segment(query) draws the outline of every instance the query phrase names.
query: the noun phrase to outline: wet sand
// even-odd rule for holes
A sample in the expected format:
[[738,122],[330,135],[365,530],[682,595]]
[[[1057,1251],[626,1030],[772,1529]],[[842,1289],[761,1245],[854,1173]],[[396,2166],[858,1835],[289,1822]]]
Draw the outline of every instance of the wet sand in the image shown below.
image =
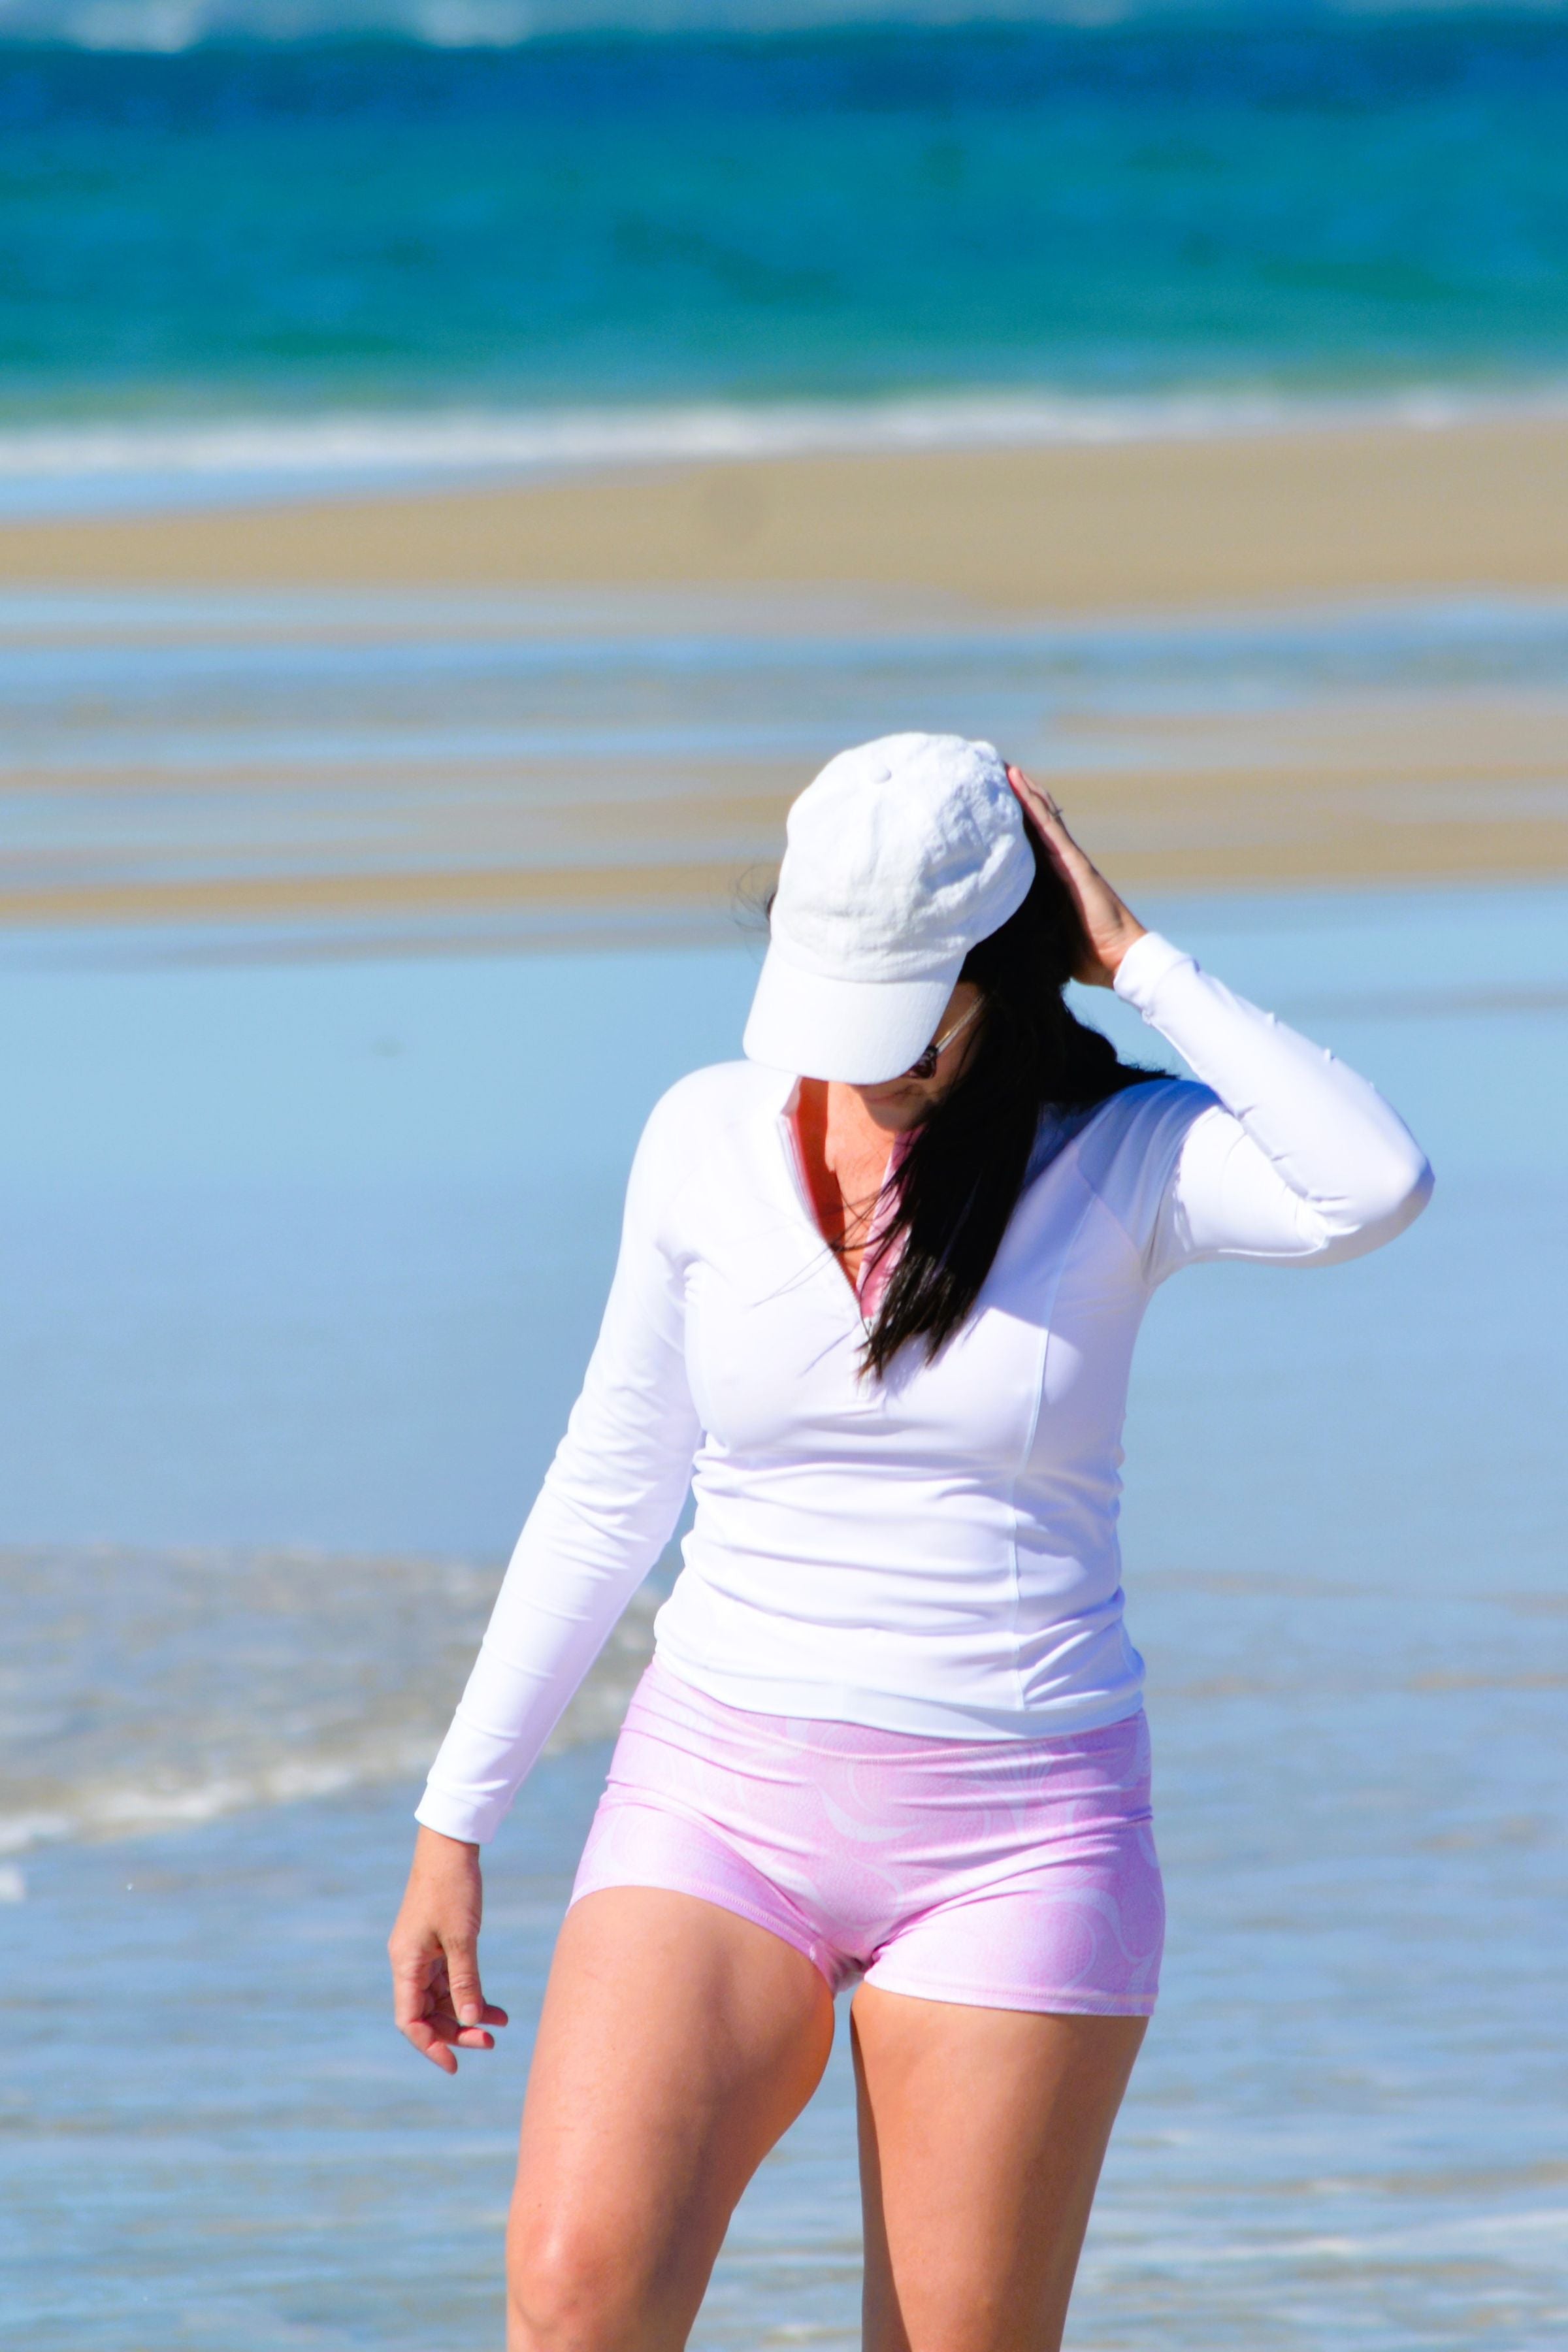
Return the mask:
[[765,887],[789,798],[837,742],[900,724],[958,725],[1045,769],[1087,843],[1130,888],[1528,877],[1568,872],[1568,656],[1550,637],[1568,587],[1568,420],[1541,416],[1429,429],[1383,425],[1208,440],[708,464],[293,505],[0,526],[1,656],[17,680],[0,773],[13,845],[0,869],[0,930],[307,932],[314,949],[403,940],[437,950],[472,940],[710,935],[732,922],[737,887]]
[[1007,611],[1099,611],[1431,590],[1568,589],[1568,417],[1476,421],[1427,430],[1394,424],[1112,445],[818,457],[632,469],[612,475],[225,512],[16,523],[0,529],[0,583],[557,586],[746,583],[928,591]]
[[[331,933],[360,926],[384,946],[397,922],[530,926],[541,916],[607,944],[617,915],[684,933],[730,926],[738,897],[766,889],[788,803],[809,766],[764,761],[669,777],[664,799],[637,809],[605,777],[580,777],[580,797],[563,813],[560,772],[542,764],[500,760],[401,776],[306,768],[286,797],[275,773],[90,774],[15,769],[0,782],[0,804],[27,793],[54,822],[35,857],[13,852],[0,884],[0,929],[236,928],[302,923]],[[1223,713],[1194,726],[1172,714],[1104,731],[1100,758],[1050,768],[1051,780],[1082,837],[1127,887],[1220,887],[1367,881],[1506,880],[1568,871],[1568,698],[1433,697],[1422,706],[1372,711],[1346,704],[1290,725]],[[64,841],[109,801],[121,838],[65,858]],[[339,810],[330,871],[309,820],[325,804]],[[389,863],[385,845],[394,807],[410,849]],[[200,835],[205,872],[190,873],[189,840]]]

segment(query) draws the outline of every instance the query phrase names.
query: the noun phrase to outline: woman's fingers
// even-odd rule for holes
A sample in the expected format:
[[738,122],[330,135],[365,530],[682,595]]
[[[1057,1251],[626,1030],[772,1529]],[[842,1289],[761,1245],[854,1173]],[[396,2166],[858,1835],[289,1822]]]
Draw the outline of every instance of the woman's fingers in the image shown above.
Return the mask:
[[393,1955],[395,2021],[406,2039],[423,2054],[449,2074],[457,2070],[456,2049],[489,2050],[496,2046],[490,2027],[503,2027],[510,2021],[506,2011],[484,2000],[479,1987],[477,1962],[470,1949],[466,1958],[465,1994],[460,2001],[455,1988],[453,1957],[437,1946],[435,1949]]
[[1087,896],[1096,890],[1110,897],[1109,887],[1068,830],[1061,809],[1054,795],[1037,784],[1019,769],[1009,766],[1007,772],[1009,782],[1059,872],[1068,884],[1087,918],[1089,911]]
[[1048,832],[1053,823],[1060,823],[1060,811],[1055,798],[1037,785],[1019,768],[1010,764],[1006,770],[1009,784],[1028,815],[1043,833]]
[[432,2028],[420,2022],[404,2029],[406,2037],[415,2048],[443,2071],[454,2075],[458,2070],[458,2060],[450,2045]]
[[448,2074],[457,2072],[457,2060],[448,2043],[453,2037],[444,2034],[439,2028],[439,2000],[445,1997],[437,1995],[432,1981],[430,1958],[403,1961],[394,1958],[395,2022],[414,2048]]
[[1047,788],[1037,784],[1019,770],[1012,770],[1011,773],[1019,791],[1041,824],[1048,827],[1064,824],[1060,803]]
[[426,2021],[437,2038],[450,2048],[493,2049],[495,2045],[493,2035],[480,2026],[462,2026],[450,2011],[440,2011]]
[[[495,2048],[494,2035],[481,2024],[464,2026],[446,2003],[444,1994],[420,2011],[397,2017],[398,2028],[416,2049],[449,2074],[457,2070],[456,2049],[489,2050]],[[496,2012],[489,2012],[489,2022],[506,2022],[504,2017]]]
[[1022,770],[1011,765],[1006,772],[1012,789],[1058,861],[1093,874],[1096,870],[1067,827],[1063,813],[1054,794],[1030,779]]
[[458,2021],[465,2026],[478,2026],[481,2021],[485,2007],[478,1964],[477,1941],[465,1937],[448,1941],[446,1948],[446,1965],[452,2007]]
[[1015,766],[1007,767],[1008,780],[1076,903],[1088,953],[1074,971],[1074,978],[1090,984],[1110,986],[1123,954],[1143,929],[1068,833],[1056,798]]
[[491,2027],[506,2025],[509,2021],[506,2012],[488,2004],[484,2006],[480,2017],[465,2022],[452,2008],[448,1999],[444,1995],[426,2011],[426,2020],[446,2042],[461,2047],[493,2048],[495,2044]]

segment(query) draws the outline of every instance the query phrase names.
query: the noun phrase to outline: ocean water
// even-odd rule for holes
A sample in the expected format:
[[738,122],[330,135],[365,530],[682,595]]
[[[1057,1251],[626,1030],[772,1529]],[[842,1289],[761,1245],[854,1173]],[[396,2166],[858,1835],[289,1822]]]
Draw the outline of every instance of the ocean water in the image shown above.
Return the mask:
[[[1312,743],[1335,711],[1363,743],[1558,709],[1568,657],[1558,608],[1502,601],[1004,628],[931,612],[595,600],[134,595],[15,596],[0,613],[7,860],[0,997],[7,1128],[0,1181],[0,2001],[12,2033],[0,2115],[0,2317],[39,2352],[273,2352],[281,2346],[475,2352],[498,2341],[500,2231],[531,2021],[574,1864],[668,1561],[607,1653],[492,1854],[486,1968],[516,2020],[508,2048],[449,2084],[419,2065],[386,2021],[382,1945],[405,1865],[416,1793],[593,1338],[626,1162],[647,1106],[682,1069],[734,1053],[760,947],[707,881],[684,901],[638,898],[638,860],[766,857],[785,790],[834,742],[910,719],[994,730],[1055,774],[1258,755],[1253,735]],[[1547,2350],[1568,2317],[1558,1958],[1568,1917],[1563,1317],[1568,1306],[1568,893],[1556,882],[1139,896],[1142,907],[1238,986],[1345,1053],[1405,1110],[1439,1170],[1432,1209],[1394,1250],[1326,1275],[1205,1269],[1156,1302],[1134,1381],[1125,1528],[1131,1626],[1148,1657],[1172,1932],[1164,2000],[1110,2156],[1068,2340],[1128,2352]],[[857,2340],[858,2221],[844,2050],[740,2210],[694,2340],[703,2352]],[[591,871],[598,858],[620,877],[605,901],[418,904],[446,872]],[[1397,823],[1561,804],[1559,768],[1456,788],[1442,752]],[[412,885],[413,903],[310,902],[331,879]],[[1193,821],[1153,795],[1106,856]],[[1150,1037],[1100,996],[1085,1004],[1142,1054]],[[284,889],[284,910],[228,897],[245,880]]]
[[1216,428],[1350,401],[1442,415],[1467,402],[1561,397],[1568,373],[1568,24],[1559,10],[1142,12],[1105,23],[808,24],[780,31],[675,29],[658,16],[507,41],[504,11],[381,12],[425,39],[375,33],[375,12],[91,4],[9,10],[0,21],[1,485],[8,502],[64,499],[80,476],[102,497],[308,482],[347,468],[360,478],[813,441]]
[[[381,1945],[403,1867],[416,1785],[586,1347],[607,1266],[616,1193],[643,1101],[677,1068],[732,1049],[755,961],[741,943],[207,967],[35,962],[7,970],[5,1057],[22,1150],[5,1180],[7,1423],[34,1391],[17,1457],[32,1528],[7,1528],[0,2000],[12,2026],[0,2140],[6,2321],[42,2352],[484,2347],[498,2340],[500,2237],[531,2021],[613,1720],[647,1637],[638,1613],[492,1853],[488,1979],[517,2019],[503,2053],[447,2083],[422,2069],[384,2021]],[[1079,2347],[1548,2352],[1568,2316],[1565,2066],[1553,1982],[1568,1912],[1562,1318],[1568,1302],[1561,1195],[1568,1147],[1568,894],[1548,887],[1165,898],[1147,909],[1235,982],[1323,1036],[1383,1083],[1429,1146],[1440,1180],[1432,1210],[1394,1250],[1326,1275],[1212,1268],[1171,1286],[1152,1311],[1134,1382],[1126,1535],[1131,1624],[1148,1656],[1172,1931],[1165,1998],[1111,2153],[1069,2337]],[[856,2340],[858,2232],[849,2091],[841,2049],[823,2092],[743,2203],[695,2340],[707,2352]],[[289,1543],[311,1494],[333,1540]],[[61,1216],[78,1270],[48,1252]],[[84,1541],[82,1495],[110,1534]]]
[[[1004,627],[915,602],[328,595],[25,594],[0,599],[0,1601],[1,2324],[37,2352],[476,2352],[499,2341],[500,2234],[529,2040],[553,1934],[668,1559],[605,1654],[492,1854],[487,1980],[514,2015],[509,2045],[449,2084],[411,2056],[386,2021],[382,1948],[405,1863],[415,1794],[592,1341],[635,1133],[665,1084],[734,1050],[759,952],[728,879],[770,855],[784,794],[839,740],[911,722],[995,734],[1054,774],[1267,767],[1269,746],[1509,738],[1506,783],[1424,751],[1376,803],[1393,829],[1561,814],[1562,761],[1545,743],[1568,674],[1561,604],[1496,598]],[[1568,378],[1568,26],[1559,10],[1130,12],[1112,23],[857,24],[853,7],[658,11],[590,0],[14,0],[0,17],[0,512],[100,508],[734,451],[1253,429],[1373,410],[1424,422],[1562,399]],[[1140,895],[1144,912],[1384,1085],[1437,1163],[1435,1204],[1396,1250],[1325,1276],[1211,1269],[1171,1286],[1150,1318],[1132,1395],[1126,1538],[1131,1621],[1148,1661],[1172,1929],[1164,2000],[1111,2151],[1068,2337],[1102,2352],[1549,2352],[1568,2332],[1567,2074],[1557,1980],[1568,1916],[1563,1318],[1568,1304],[1568,891],[1461,879],[1447,886]],[[857,2343],[858,2221],[843,2040],[822,2092],[743,2200],[694,2339],[700,2352]],[[1126,860],[1195,821],[1151,794],[1102,844]]]
[[[682,1069],[733,1052],[762,939],[734,885],[765,882],[788,796],[837,745],[910,723],[988,735],[1059,785],[1112,870],[1142,877],[1173,844],[1222,861],[1297,823],[1297,798],[1324,805],[1322,846],[1373,806],[1394,836],[1461,821],[1479,855],[1495,823],[1561,822],[1568,618],[1560,604],[1492,599],[1133,621],[1020,624],[816,600],[115,593],[16,595],[0,604],[0,772],[9,850],[0,888],[0,1050],[12,1108],[0,1189],[7,1346],[0,1351],[0,1542],[350,1551],[384,1562],[498,1559],[568,1405],[613,1248],[620,1179],[642,1116]],[[1562,978],[1548,918],[1521,933],[1512,976],[1493,973],[1485,921],[1449,931],[1453,1002],[1546,1015]],[[1311,1017],[1375,997],[1394,1016],[1439,985],[1363,950],[1352,973],[1292,983]],[[1335,798],[1345,743],[1384,780],[1360,798]],[[1517,714],[1531,724],[1502,783],[1464,763],[1501,760]],[[1317,746],[1280,788],[1270,781],[1269,746]],[[1195,805],[1186,771],[1244,781],[1243,788]]]
[[[694,600],[132,594],[13,595],[0,609],[0,770],[8,845],[0,890],[0,2004],[9,2033],[0,2120],[0,2320],[40,2352],[479,2350],[498,2341],[500,2236],[527,2049],[552,1937],[661,1578],[629,1616],[493,1853],[486,1941],[490,1988],[515,2013],[510,2047],[448,2084],[412,2057],[386,2021],[382,1944],[405,1864],[416,1793],[593,1338],[632,1142],[648,1104],[682,1069],[734,1053],[761,944],[730,908],[728,880],[774,846],[783,796],[837,741],[910,720],[993,730],[1054,776],[1079,774],[1110,870],[1197,824],[1182,772],[1291,745],[1428,745],[1374,796],[1394,828],[1560,812],[1564,616],[1552,602],[1483,601],[1001,627],[934,609]],[[1233,982],[1344,1052],[1405,1110],[1439,1169],[1432,1210],[1394,1250],[1327,1275],[1212,1268],[1171,1286],[1151,1315],[1132,1397],[1126,1539],[1131,1625],[1148,1657],[1172,1929],[1165,1996],[1107,2168],[1069,2340],[1126,2352],[1547,2350],[1568,2317],[1558,1958],[1568,1917],[1563,1317],[1568,1303],[1568,894],[1560,883],[1137,896]],[[852,2107],[842,2046],[822,2092],[742,2204],[694,2339],[701,2352],[857,2341],[858,2244]],[[1214,850],[1294,814],[1242,795],[1203,818]],[[1097,820],[1090,788],[1132,768],[1146,799]],[[1151,1040],[1096,996],[1132,1051]],[[642,874],[697,877],[649,898]]]

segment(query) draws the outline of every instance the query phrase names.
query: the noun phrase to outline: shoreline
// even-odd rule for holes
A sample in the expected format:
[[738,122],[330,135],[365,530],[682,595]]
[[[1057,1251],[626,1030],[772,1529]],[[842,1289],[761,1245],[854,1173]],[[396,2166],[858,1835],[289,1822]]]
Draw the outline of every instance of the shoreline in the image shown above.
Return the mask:
[[141,514],[113,513],[0,520],[0,586],[195,586],[836,589],[942,596],[987,612],[1098,614],[1426,593],[1568,593],[1568,416],[1550,415],[1433,425],[1360,425],[1202,437],[761,457],[630,465],[609,471]]
[[[136,961],[176,960],[295,961],[353,955],[511,952],[718,941],[738,937],[740,898],[756,898],[771,878],[787,805],[809,768],[736,761],[717,791],[652,803],[668,811],[654,840],[629,837],[637,814],[625,798],[587,775],[567,841],[546,809],[529,805],[535,781],[510,762],[468,776],[439,762],[394,793],[370,780],[345,793],[341,775],[299,773],[285,792],[229,791],[208,772],[142,778],[112,770],[89,778],[22,772],[0,782],[0,803],[33,811],[43,856],[16,859],[0,892],[0,936],[113,940]],[[1139,741],[1104,742],[1100,765],[1040,763],[1089,851],[1131,892],[1229,896],[1296,891],[1545,884],[1568,869],[1568,693],[1537,703],[1499,699],[1408,714],[1405,755],[1390,759],[1372,714],[1342,709],[1315,729],[1299,713],[1285,731],[1302,738],[1266,761],[1233,724],[1212,727],[1195,761],[1160,759],[1157,716]],[[141,846],[95,857],[93,872],[61,872],[58,851],[98,810],[121,827],[132,812],[148,812]],[[395,799],[416,816],[421,846],[388,856],[384,826]],[[336,854],[324,863],[313,841],[312,805],[332,813]],[[184,844],[200,839],[206,873],[192,874]],[[464,838],[466,857],[442,851],[448,828]],[[261,830],[271,845],[258,858],[251,845]]]
[[740,460],[330,501],[0,525],[5,660],[53,665],[42,704],[22,692],[0,791],[30,838],[0,887],[0,930],[196,933],[353,953],[374,935],[604,937],[617,929],[710,936],[727,920],[734,879],[772,863],[788,800],[840,740],[917,722],[998,734],[1061,795],[1088,848],[1132,890],[1521,880],[1568,874],[1568,418],[1231,439]]
[[1547,379],[1500,392],[1435,382],[1324,393],[1205,388],[1110,394],[974,386],[913,394],[786,400],[704,398],[558,404],[215,413],[165,420],[105,415],[75,423],[0,419],[0,521],[99,519],[111,515],[471,488],[500,480],[511,488],[639,467],[790,458],[931,455],[1281,438],[1366,430],[1426,434],[1475,425],[1568,424],[1568,380]]

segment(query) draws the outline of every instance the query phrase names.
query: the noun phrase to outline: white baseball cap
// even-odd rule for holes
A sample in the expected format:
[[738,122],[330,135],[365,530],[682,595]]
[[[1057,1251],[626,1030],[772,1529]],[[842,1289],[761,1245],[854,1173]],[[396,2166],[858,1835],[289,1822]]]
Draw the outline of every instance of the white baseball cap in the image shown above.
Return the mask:
[[994,747],[956,736],[906,733],[883,738],[837,754],[793,803],[786,821],[786,848],[771,916],[771,940],[742,1040],[748,1057],[802,1076],[872,1086],[899,1076],[922,1055],[937,1028],[970,948],[997,929],[1020,907],[1035,877],[1035,863],[1022,812]]

